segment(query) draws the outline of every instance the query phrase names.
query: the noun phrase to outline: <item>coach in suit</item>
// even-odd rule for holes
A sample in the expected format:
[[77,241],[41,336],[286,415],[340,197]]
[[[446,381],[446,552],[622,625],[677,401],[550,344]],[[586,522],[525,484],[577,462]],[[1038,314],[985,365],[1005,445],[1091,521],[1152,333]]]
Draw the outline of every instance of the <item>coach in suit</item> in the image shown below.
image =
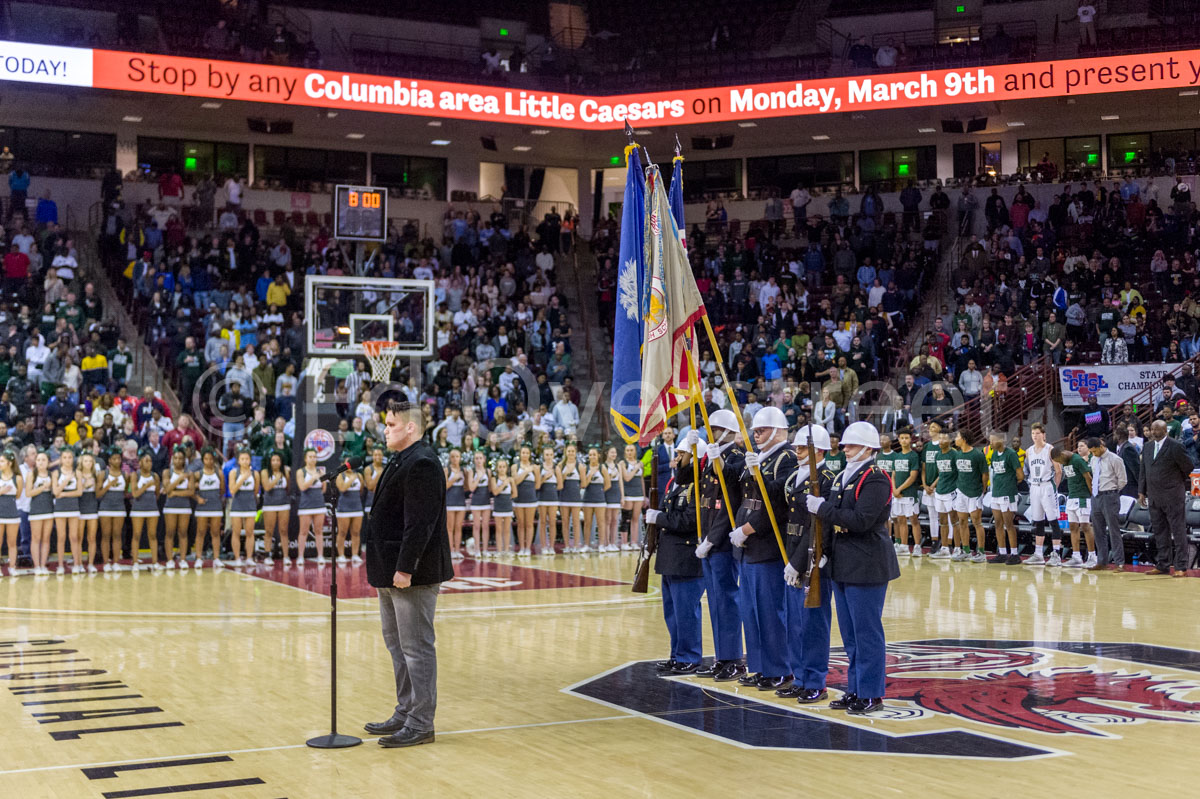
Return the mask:
[[378,740],[383,747],[402,747],[433,742],[437,676],[434,623],[434,612],[441,583],[453,577],[445,511],[445,477],[434,450],[423,440],[424,422],[419,404],[390,402],[385,419],[385,441],[391,454],[378,483],[365,537],[367,544],[366,560],[368,583],[378,591],[384,640],[393,662],[397,702],[393,715],[387,721],[365,724],[368,733],[387,736]]
[[1152,530],[1156,546],[1155,574],[1171,574],[1176,577],[1186,576],[1188,553],[1185,513],[1186,495],[1190,487],[1191,461],[1181,444],[1168,436],[1166,422],[1157,419],[1150,427],[1149,438],[1144,445],[1138,486],[1139,502],[1148,503]]

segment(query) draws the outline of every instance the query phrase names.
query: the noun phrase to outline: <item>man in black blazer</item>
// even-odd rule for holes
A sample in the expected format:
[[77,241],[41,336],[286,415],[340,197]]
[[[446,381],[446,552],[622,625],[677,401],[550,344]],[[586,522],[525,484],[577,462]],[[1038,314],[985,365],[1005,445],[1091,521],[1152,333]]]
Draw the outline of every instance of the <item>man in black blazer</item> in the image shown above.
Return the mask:
[[383,635],[393,663],[397,701],[393,715],[386,721],[365,724],[367,732],[386,736],[378,741],[384,747],[405,747],[434,741],[433,721],[436,707],[436,655],[433,617],[441,583],[454,577],[446,525],[444,472],[433,449],[423,440],[424,422],[419,404],[390,402],[385,419],[385,441],[391,454],[377,485],[373,508],[366,525],[366,566],[369,585],[378,589]]
[[1149,428],[1149,437],[1144,445],[1138,485],[1139,503],[1148,504],[1152,531],[1156,546],[1156,562],[1152,574],[1171,574],[1175,577],[1185,577],[1188,564],[1188,547],[1185,513],[1186,494],[1190,488],[1190,477],[1193,466],[1182,445],[1168,436],[1166,422],[1156,419]]

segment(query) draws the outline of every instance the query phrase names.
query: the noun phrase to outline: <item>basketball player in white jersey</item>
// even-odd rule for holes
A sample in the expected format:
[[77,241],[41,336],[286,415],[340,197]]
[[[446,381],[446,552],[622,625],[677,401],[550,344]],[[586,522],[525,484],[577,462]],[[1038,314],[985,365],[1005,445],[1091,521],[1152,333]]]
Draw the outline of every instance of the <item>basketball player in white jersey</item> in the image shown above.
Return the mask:
[[[1059,523],[1059,511],[1057,487],[1061,479],[1061,466],[1051,458],[1051,445],[1046,442],[1044,424],[1034,423],[1031,428],[1032,444],[1026,449],[1025,470],[1029,486],[1029,507],[1026,513],[1027,518],[1034,523],[1035,551],[1032,556],[1024,561],[1025,565],[1061,567],[1062,532]],[[1044,545],[1047,523],[1049,523],[1053,542],[1053,551],[1048,562],[1044,556]]]

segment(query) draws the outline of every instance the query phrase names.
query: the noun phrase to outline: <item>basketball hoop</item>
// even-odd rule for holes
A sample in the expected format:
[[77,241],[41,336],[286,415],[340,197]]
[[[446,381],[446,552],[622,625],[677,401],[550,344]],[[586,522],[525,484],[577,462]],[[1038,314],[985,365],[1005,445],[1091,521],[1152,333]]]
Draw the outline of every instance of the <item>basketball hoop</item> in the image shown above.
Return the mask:
[[376,382],[385,382],[390,380],[393,363],[398,354],[399,342],[384,340],[371,340],[362,342],[364,354],[372,366],[372,379]]

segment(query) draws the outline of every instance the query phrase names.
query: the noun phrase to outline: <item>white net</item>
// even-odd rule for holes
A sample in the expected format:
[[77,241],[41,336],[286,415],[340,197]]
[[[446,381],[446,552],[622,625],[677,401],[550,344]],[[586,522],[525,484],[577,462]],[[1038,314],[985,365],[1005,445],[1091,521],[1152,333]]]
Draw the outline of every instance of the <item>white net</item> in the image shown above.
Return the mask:
[[363,345],[364,354],[372,367],[372,380],[376,382],[387,382],[390,378],[393,364],[398,352],[399,344],[394,341],[365,341]]

